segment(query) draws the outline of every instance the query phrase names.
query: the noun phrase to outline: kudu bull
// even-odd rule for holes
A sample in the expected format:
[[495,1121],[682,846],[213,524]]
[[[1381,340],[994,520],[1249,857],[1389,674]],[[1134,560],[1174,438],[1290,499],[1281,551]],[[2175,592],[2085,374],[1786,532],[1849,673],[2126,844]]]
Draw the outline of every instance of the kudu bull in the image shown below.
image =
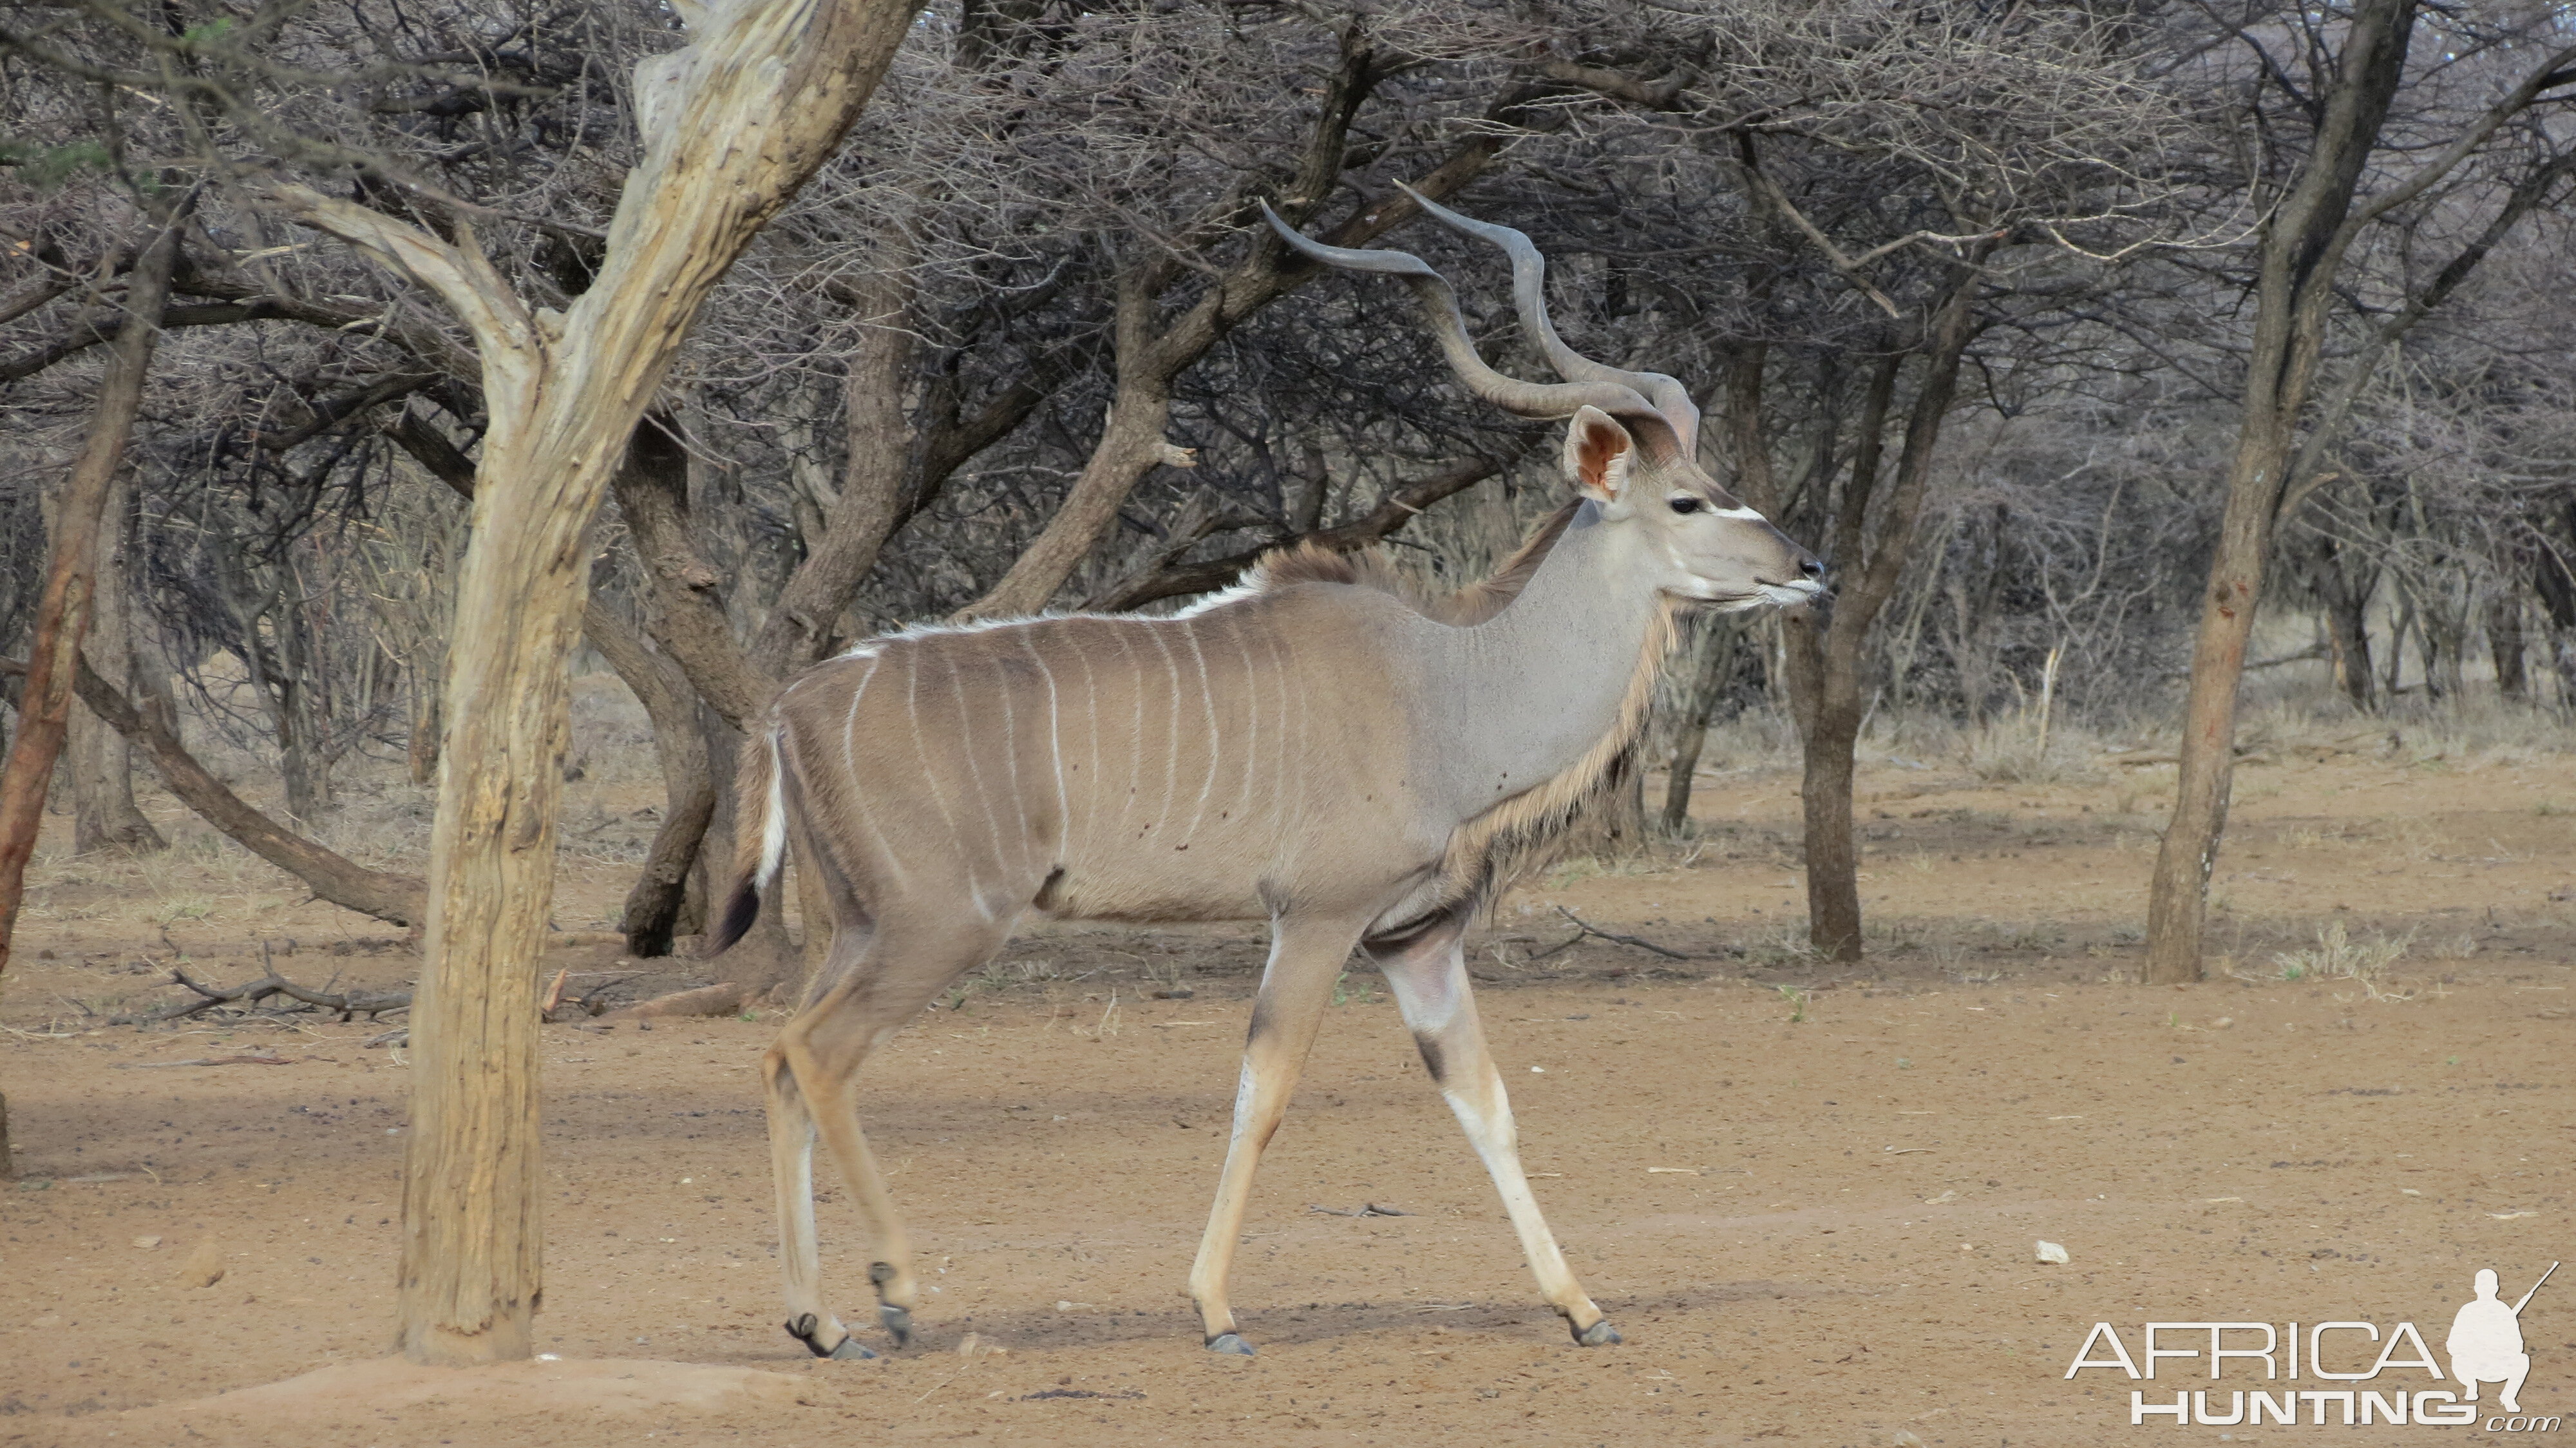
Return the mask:
[[1138,922],[1267,918],[1273,943],[1252,1012],[1222,1176],[1188,1283],[1210,1349],[1247,1355],[1226,1291],[1257,1160],[1278,1126],[1338,976],[1356,943],[1382,971],[1426,1065],[1498,1189],[1543,1296],[1586,1347],[1620,1340],[1569,1269],[1524,1179],[1503,1080],[1489,1056],[1464,965],[1461,937],[1513,854],[1555,833],[1629,761],[1681,608],[1791,604],[1816,595],[1821,566],[1695,462],[1696,409],[1680,383],[1587,360],[1560,341],[1544,313],[1542,258],[1522,233],[1472,220],[1416,197],[1433,217],[1510,252],[1520,321],[1565,381],[1543,385],[1502,376],[1478,357],[1446,281],[1410,254],[1327,248],[1270,219],[1286,242],[1319,263],[1403,278],[1416,292],[1450,364],[1474,394],[1524,418],[1571,418],[1562,457],[1576,494],[1490,579],[1447,598],[1411,599],[1375,561],[1300,550],[1271,556],[1240,586],[1172,618],[1060,616],[885,635],[800,675],[780,692],[743,767],[741,849],[715,948],[742,936],[792,837],[835,912],[830,952],[808,1000],[765,1057],[789,1331],[821,1357],[872,1356],[823,1305],[810,1175],[818,1129],[879,1245],[871,1271],[883,1324],[902,1345],[919,1292],[904,1230],[857,1122],[852,1081],[865,1057],[948,985],[994,956],[1023,915]]

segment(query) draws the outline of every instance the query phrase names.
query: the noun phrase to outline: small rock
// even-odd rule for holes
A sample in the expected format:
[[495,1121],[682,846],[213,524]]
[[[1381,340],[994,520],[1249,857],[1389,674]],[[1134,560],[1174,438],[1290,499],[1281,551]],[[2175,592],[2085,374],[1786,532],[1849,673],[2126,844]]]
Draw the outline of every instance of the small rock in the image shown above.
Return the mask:
[[153,1249],[158,1247],[164,1238],[157,1235],[146,1235],[134,1238],[132,1244],[135,1248],[144,1249]]
[[187,1288],[203,1288],[213,1286],[223,1278],[227,1270],[221,1249],[211,1237],[200,1242],[185,1261],[176,1277],[180,1285]]
[[1166,1000],[1188,1000],[1194,998],[1194,991],[1186,986],[1169,989],[1162,989],[1152,992],[1152,998]]
[[2042,1263],[2064,1265],[2071,1262],[2066,1248],[2059,1244],[2041,1239],[2036,1244],[2036,1260]]

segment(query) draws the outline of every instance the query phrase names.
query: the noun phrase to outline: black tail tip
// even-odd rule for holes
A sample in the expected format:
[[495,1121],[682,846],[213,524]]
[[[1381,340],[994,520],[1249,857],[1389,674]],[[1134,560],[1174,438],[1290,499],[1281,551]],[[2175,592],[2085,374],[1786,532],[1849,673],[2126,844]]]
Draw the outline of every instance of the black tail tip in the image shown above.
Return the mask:
[[749,931],[758,916],[760,905],[760,896],[756,881],[746,879],[736,886],[725,902],[719,921],[704,952],[707,957],[719,955],[733,946]]

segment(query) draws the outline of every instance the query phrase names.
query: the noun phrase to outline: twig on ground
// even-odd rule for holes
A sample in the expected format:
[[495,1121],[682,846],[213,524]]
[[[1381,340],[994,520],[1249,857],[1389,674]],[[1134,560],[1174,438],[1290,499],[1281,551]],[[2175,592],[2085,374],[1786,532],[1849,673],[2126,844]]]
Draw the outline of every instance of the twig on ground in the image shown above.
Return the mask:
[[365,992],[353,990],[338,994],[313,990],[280,977],[271,969],[260,977],[238,986],[220,989],[200,984],[175,965],[170,972],[173,982],[195,993],[199,999],[153,1011],[111,1017],[109,1025],[145,1025],[188,1018],[220,1005],[254,1005],[273,996],[283,996],[307,1006],[340,1013],[345,1020],[359,1014],[374,1016],[410,1007],[412,991]]
[[238,1054],[229,1056],[161,1062],[118,1063],[114,1069],[158,1069],[182,1067],[207,1067],[239,1064],[284,1065],[296,1064],[295,1059],[271,1055]]
[[1605,931],[1584,921],[1562,906],[1556,906],[1557,912],[1578,928],[1578,934],[1567,941],[1531,956],[1532,962],[1551,956],[1576,944],[1588,936],[1643,949],[1675,961],[1687,961],[1695,957],[1671,950],[1636,936]]

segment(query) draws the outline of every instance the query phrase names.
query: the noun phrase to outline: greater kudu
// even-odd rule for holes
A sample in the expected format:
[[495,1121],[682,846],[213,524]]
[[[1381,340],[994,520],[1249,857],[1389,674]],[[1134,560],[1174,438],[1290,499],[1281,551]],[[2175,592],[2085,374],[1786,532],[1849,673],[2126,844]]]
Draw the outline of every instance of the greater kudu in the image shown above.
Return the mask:
[[1376,563],[1309,551],[1273,555],[1241,586],[1171,618],[1066,616],[888,634],[799,676],[783,688],[742,769],[742,847],[715,948],[745,931],[791,837],[835,909],[834,934],[814,991],[765,1057],[789,1331],[822,1357],[871,1356],[823,1306],[810,1177],[818,1127],[879,1243],[870,1273],[892,1338],[906,1342],[919,1293],[904,1232],[856,1119],[852,1080],[865,1057],[950,983],[992,958],[1024,914],[1131,922],[1268,918],[1272,948],[1253,1009],[1222,1177],[1188,1284],[1211,1349],[1248,1355],[1225,1292],[1257,1159],[1279,1123],[1335,982],[1355,943],[1381,968],[1426,1064],[1497,1186],[1543,1295],[1584,1346],[1619,1340],[1565,1263],[1524,1179],[1502,1078],[1489,1057],[1462,959],[1461,936],[1513,853],[1557,831],[1629,761],[1681,607],[1791,604],[1816,595],[1821,566],[1695,462],[1696,409],[1677,381],[1590,362],[1559,341],[1543,310],[1543,260],[1523,235],[1420,202],[1434,217],[1510,251],[1521,320],[1566,381],[1545,385],[1505,378],[1478,358],[1445,280],[1409,254],[1324,247],[1271,220],[1293,247],[1321,263],[1407,279],[1457,373],[1477,395],[1523,417],[1572,418],[1562,457],[1577,494],[1490,580],[1443,600],[1411,599]]

